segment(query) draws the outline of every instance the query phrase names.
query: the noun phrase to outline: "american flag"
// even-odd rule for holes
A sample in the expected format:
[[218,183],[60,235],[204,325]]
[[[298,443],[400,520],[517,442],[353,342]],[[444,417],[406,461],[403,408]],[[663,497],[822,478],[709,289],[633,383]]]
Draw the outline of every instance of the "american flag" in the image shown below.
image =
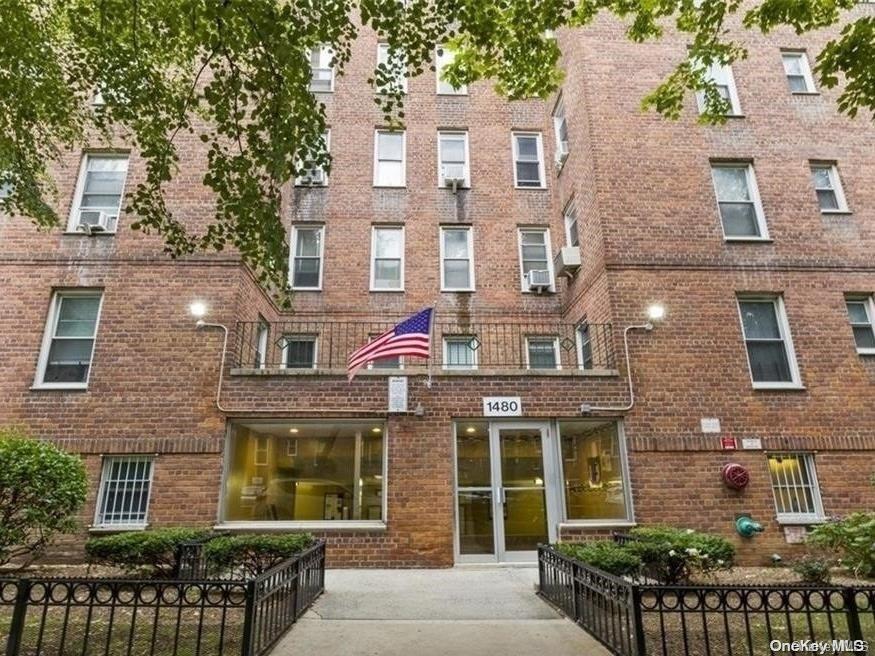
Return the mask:
[[353,379],[358,370],[367,363],[379,359],[407,355],[428,358],[430,353],[430,329],[433,312],[433,308],[427,308],[403,321],[353,352],[348,358],[347,368],[349,382]]

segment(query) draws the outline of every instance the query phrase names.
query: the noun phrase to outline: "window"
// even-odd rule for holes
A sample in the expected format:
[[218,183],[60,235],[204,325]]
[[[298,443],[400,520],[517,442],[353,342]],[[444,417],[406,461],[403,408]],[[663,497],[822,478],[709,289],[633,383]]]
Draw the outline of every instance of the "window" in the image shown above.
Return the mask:
[[283,336],[282,341],[282,367],[293,369],[313,369],[317,367],[317,336],[306,334],[288,334]]
[[559,430],[562,460],[562,472],[566,518],[571,521],[631,521],[631,505],[628,498],[627,469],[624,445],[617,422],[588,420],[559,421]]
[[257,326],[256,340],[256,351],[254,361],[254,367],[262,369],[266,367],[267,359],[267,353],[269,345],[269,339],[270,327],[268,323],[261,318]]
[[841,212],[847,212],[848,208],[836,165],[828,163],[812,163],[811,168],[812,178],[819,205],[822,213]]
[[730,163],[726,164],[712,164],[712,175],[724,237],[728,240],[745,240],[768,239],[767,228],[752,165],[744,163]]
[[545,229],[519,229],[519,252],[521,272],[521,285],[524,292],[530,291],[528,280],[529,271],[545,271],[550,281],[550,291],[554,291],[552,264],[550,256],[550,246],[549,231]]
[[[394,54],[390,60],[389,44],[385,43],[378,44],[377,59],[376,85],[378,93],[386,93],[391,87],[389,86],[400,87],[403,92],[407,93],[407,80],[405,72],[406,67],[398,54]],[[394,69],[401,64],[393,79]]]
[[473,370],[478,368],[477,350],[479,344],[474,335],[455,335],[446,337],[443,339],[443,368],[453,370]]
[[578,219],[577,211],[573,201],[568,203],[564,211],[564,222],[566,239],[566,243],[570,246],[579,246]]
[[824,515],[815,472],[813,455],[808,453],[775,453],[767,456],[778,521],[786,523],[800,522],[805,523],[822,519]]
[[846,306],[858,353],[867,354],[875,354],[875,317],[875,299],[870,295],[869,297],[850,297],[846,299]]
[[553,112],[553,121],[556,144],[556,160],[560,163],[564,162],[569,153],[568,132],[563,99],[560,97],[557,102]]
[[292,278],[291,283],[293,289],[308,290],[320,290],[322,282],[322,271],[324,226],[314,227],[293,226],[292,259],[291,274]]
[[467,95],[468,91],[466,85],[457,88],[452,86],[450,83],[443,80],[442,76],[444,68],[452,63],[455,57],[454,53],[444,46],[439,46],[436,50],[436,55],[435,64],[436,74],[437,94],[444,95]]
[[386,227],[374,226],[372,232],[371,291],[403,291],[404,285],[404,227]]
[[[403,365],[402,356],[394,356],[392,357],[380,358],[380,359],[368,362],[367,367],[369,369],[402,369]],[[368,342],[372,341],[381,335],[383,333],[377,333],[369,335]]]
[[[312,159],[301,161],[300,168],[300,174],[296,177],[295,184],[298,186],[325,186],[328,182],[327,174],[322,166]],[[319,148],[322,152],[326,153],[330,152],[330,129],[322,133],[321,141]]]
[[381,131],[376,132],[375,141],[374,186],[397,187],[402,187],[406,185],[405,162],[405,133],[396,131]]
[[798,94],[805,94],[816,93],[814,82],[806,52],[800,51],[796,52],[784,51],[782,55],[783,66],[788,82],[791,93]]
[[[385,423],[357,420],[287,422],[275,421],[231,422],[225,467],[226,473],[223,489],[222,518],[224,522],[306,522],[319,524],[347,522],[383,521],[386,477],[384,441]],[[254,453],[266,443],[263,459],[256,461]]]
[[56,292],[53,296],[46,329],[35,387],[86,387],[89,377],[102,300],[102,293],[98,291],[69,290]]
[[[732,116],[741,116],[741,110],[733,73],[731,66],[718,64],[715,63],[708,67],[706,74],[706,78],[715,83],[718,92],[723,99],[728,102],[730,107],[727,115]],[[702,91],[697,94],[697,100],[700,114],[705,111],[705,95]]]
[[526,337],[527,369],[560,369],[558,338],[550,336]]
[[310,91],[315,92],[328,93],[334,91],[334,71],[332,66],[332,62],[334,54],[331,48],[323,45],[312,49],[310,52],[310,62],[311,72]]
[[146,527],[153,468],[152,458],[147,456],[115,456],[104,458],[95,521],[97,527]]
[[270,443],[268,437],[256,437],[253,452],[253,464],[256,466],[267,466],[269,463],[269,459]]
[[543,151],[541,137],[539,133],[513,133],[514,178],[515,186],[527,188],[541,188],[545,187],[544,180]]
[[576,332],[576,341],[578,356],[578,361],[580,369],[594,369],[594,364],[592,346],[592,337],[589,324],[584,323],[578,326]]
[[115,232],[124,192],[124,188],[128,167],[128,155],[105,155],[87,154],[83,159],[75,196],[67,229],[72,232],[78,229],[107,232]]
[[438,132],[439,163],[439,186],[443,187],[452,186],[455,179],[457,185],[463,187],[470,187],[470,178],[468,162],[468,132]]
[[442,291],[474,291],[473,253],[472,230],[467,228],[441,228],[440,256],[441,260],[441,269]]
[[788,324],[781,296],[770,298],[739,298],[738,303],[742,326],[748,357],[751,378],[755,388],[767,388],[800,387],[800,380]]
[[0,200],[7,198],[12,194],[13,188],[11,181],[3,181],[3,178],[11,174],[7,171],[0,171]]

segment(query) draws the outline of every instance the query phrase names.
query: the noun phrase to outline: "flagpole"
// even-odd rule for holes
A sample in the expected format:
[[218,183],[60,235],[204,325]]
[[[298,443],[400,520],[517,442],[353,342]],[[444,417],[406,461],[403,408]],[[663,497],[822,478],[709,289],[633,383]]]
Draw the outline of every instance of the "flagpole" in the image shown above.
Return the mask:
[[429,324],[429,334],[430,356],[428,360],[427,375],[426,388],[431,390],[432,384],[432,365],[434,354],[434,328],[437,302],[436,301],[432,307]]

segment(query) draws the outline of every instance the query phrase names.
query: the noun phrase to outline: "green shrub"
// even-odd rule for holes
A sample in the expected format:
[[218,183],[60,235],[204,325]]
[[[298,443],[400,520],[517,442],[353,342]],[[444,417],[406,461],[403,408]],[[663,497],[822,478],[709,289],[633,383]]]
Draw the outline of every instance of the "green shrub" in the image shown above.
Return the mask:
[[664,526],[632,528],[631,534],[637,539],[628,543],[625,547],[641,559],[646,574],[659,581],[668,584],[675,584],[688,581],[696,573],[706,574],[721,569],[727,569],[732,566],[735,552],[733,545],[723,537],[710,534],[697,532],[691,529],[682,529]]
[[183,543],[202,539],[209,535],[209,530],[189,528],[166,528],[161,529],[122,533],[92,538],[86,542],[85,550],[91,562],[118,567],[127,574],[163,577],[171,577],[177,573],[177,549]]
[[76,527],[75,516],[85,502],[87,488],[87,474],[80,457],[66,453],[49,443],[32,439],[16,428],[0,427],[0,565],[15,560],[24,566],[40,556],[56,534],[72,532]]
[[875,577],[875,512],[855,512],[844,518],[835,519],[815,527],[808,536],[807,543],[813,546],[832,550],[840,556],[842,565],[854,571],[856,575],[866,577]]
[[807,555],[797,560],[792,566],[792,570],[798,574],[803,582],[809,583],[824,584],[829,583],[831,576],[830,569],[832,562],[830,559],[813,555]]
[[639,557],[625,548],[611,541],[599,541],[579,544],[561,543],[555,545],[556,550],[570,558],[576,559],[616,576],[631,576],[637,574],[641,567],[642,563]]
[[208,542],[204,549],[204,555],[212,570],[222,573],[234,569],[241,569],[244,575],[254,577],[311,546],[314,542],[313,536],[306,533],[297,534],[248,534],[218,537]]

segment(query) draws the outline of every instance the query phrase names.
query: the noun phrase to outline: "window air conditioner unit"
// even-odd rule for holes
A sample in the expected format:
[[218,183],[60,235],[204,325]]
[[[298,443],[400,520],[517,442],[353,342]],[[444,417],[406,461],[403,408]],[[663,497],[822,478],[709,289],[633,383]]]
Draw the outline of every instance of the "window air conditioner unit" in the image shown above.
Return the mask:
[[567,140],[563,140],[559,142],[557,152],[557,159],[560,163],[565,161],[569,153],[569,144]]
[[460,164],[444,164],[442,167],[442,175],[443,183],[448,186],[453,188],[454,192],[459,186],[464,186],[466,182],[465,169],[464,165]]
[[554,259],[554,268],[558,275],[566,275],[569,277],[573,276],[581,266],[580,248],[576,246],[566,246],[559,249]]
[[321,186],[325,184],[325,172],[320,168],[313,168],[304,170],[299,180],[299,184],[303,186]]
[[538,270],[534,269],[527,272],[526,276],[526,280],[529,290],[542,291],[549,290],[552,285],[552,279],[548,270]]
[[114,217],[102,211],[85,210],[80,212],[77,230],[89,235],[96,233],[105,232],[110,229],[109,224]]

